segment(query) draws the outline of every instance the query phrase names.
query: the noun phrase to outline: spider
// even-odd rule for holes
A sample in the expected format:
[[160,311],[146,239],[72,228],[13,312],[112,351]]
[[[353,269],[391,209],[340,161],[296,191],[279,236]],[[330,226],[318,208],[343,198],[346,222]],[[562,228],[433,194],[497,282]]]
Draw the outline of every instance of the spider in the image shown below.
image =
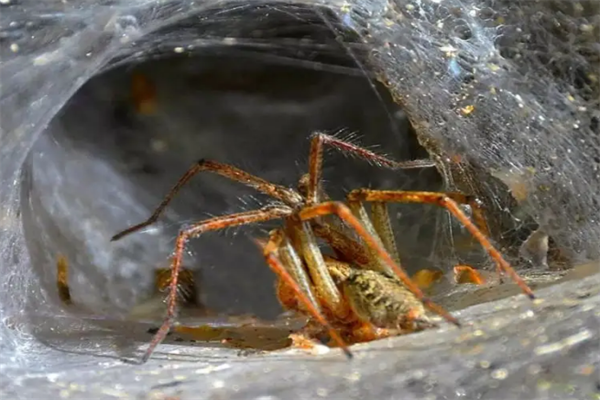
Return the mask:
[[[295,249],[302,245],[293,245],[283,229],[272,230],[268,243],[257,240],[262,249],[267,262],[280,277],[277,283],[277,296],[283,306],[287,309],[311,314],[314,319],[303,329],[305,334],[293,335],[303,348],[311,345],[305,339],[321,336],[321,327],[327,328],[339,347],[340,346],[373,340],[393,335],[435,326],[429,319],[421,302],[396,276],[387,272],[362,268],[354,263],[345,262],[335,257],[324,255],[323,261],[346,305],[346,315],[331,315],[326,303],[320,308],[315,307],[315,294],[310,285],[306,285],[310,280],[305,271],[305,262]],[[340,334],[342,341],[331,334],[332,329]],[[296,282],[304,282],[303,287],[296,288]],[[321,313],[320,309],[329,315],[325,318]],[[318,322],[321,326],[313,326],[314,321]],[[348,236],[345,240],[352,240]]]
[[[434,204],[445,208],[460,221],[496,262],[497,270],[507,273],[530,298],[535,298],[532,291],[486,237],[487,229],[479,203],[474,197],[459,193],[423,192],[358,189],[351,191],[347,196],[346,202],[332,201],[324,197],[320,184],[322,171],[323,153],[325,145],[385,168],[398,169],[430,167],[436,165],[430,160],[395,161],[325,133],[317,132],[311,135],[308,173],[301,178],[297,190],[272,183],[230,165],[211,160],[201,159],[186,171],[147,220],[117,233],[110,240],[115,241],[154,223],[177,193],[192,177],[201,172],[210,172],[251,187],[277,200],[259,209],[210,218],[193,224],[181,230],[177,236],[171,266],[171,278],[165,319],[143,355],[141,362],[146,362],[171,329],[176,315],[178,278],[185,248],[189,240],[209,231],[279,219],[283,220],[284,227],[272,235],[268,243],[258,241],[270,266],[309,313],[326,328],[333,339],[350,358],[351,354],[345,341],[327,320],[344,321],[351,319],[350,307],[359,316],[363,310],[344,297],[333,279],[344,276],[329,269],[315,236],[323,237],[343,261],[349,262],[361,269],[376,271],[384,275],[371,277],[370,282],[380,282],[392,276],[426,308],[459,327],[458,320],[427,298],[403,270],[396,247],[386,204],[390,202]],[[473,213],[475,224],[462,211],[459,204],[469,204]],[[284,253],[288,242],[295,250],[287,252],[292,261],[282,261],[278,253]],[[346,231],[352,230],[361,242],[352,241]],[[371,204],[372,220],[364,207],[365,201]],[[326,219],[332,216],[338,216],[336,224]],[[286,295],[279,290],[280,299]],[[418,310],[415,317],[420,317],[422,313]]]

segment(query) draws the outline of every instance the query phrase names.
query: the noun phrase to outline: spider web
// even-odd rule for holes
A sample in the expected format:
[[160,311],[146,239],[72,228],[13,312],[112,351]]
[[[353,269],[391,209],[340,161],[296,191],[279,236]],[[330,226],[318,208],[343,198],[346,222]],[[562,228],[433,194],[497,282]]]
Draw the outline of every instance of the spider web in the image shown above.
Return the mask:
[[[476,193],[490,210],[492,237],[510,250],[536,228],[548,234],[557,258],[572,264],[598,260],[600,236],[600,128],[599,23],[600,7],[596,1],[550,1],[448,0],[325,2],[230,2],[148,1],[10,1],[0,1],[0,256],[2,272],[0,279],[0,358],[10,361],[0,365],[0,370],[19,376],[25,371],[64,371],[70,361],[94,371],[98,362],[82,355],[57,356],[35,337],[36,321],[28,317],[33,310],[59,322],[62,314],[44,303],[52,300],[39,287],[41,281],[52,281],[52,258],[30,250],[46,248],[60,230],[43,232],[42,227],[64,223],[53,214],[23,215],[21,211],[37,202],[26,158],[32,146],[73,94],[98,73],[175,53],[219,50],[232,45],[268,57],[270,53],[302,47],[302,42],[263,40],[274,32],[284,39],[291,22],[259,29],[260,20],[277,11],[297,19],[309,30],[335,31],[349,52],[363,60],[363,72],[331,62],[331,68],[350,74],[370,73],[383,82],[406,113],[421,144],[436,158],[447,189]],[[138,262],[150,263],[171,244],[166,240],[154,245]],[[100,270],[86,278],[90,288],[108,286]],[[103,238],[101,230],[74,244],[80,250]],[[116,186],[124,185],[110,170],[99,173]],[[46,171],[58,188],[63,182],[59,171]],[[47,265],[35,270],[30,260],[43,260]],[[22,226],[27,226],[35,232],[26,241]],[[246,19],[252,19],[254,29],[243,29]],[[290,57],[290,63],[303,64],[303,57]],[[101,198],[103,194],[90,189],[88,197]],[[136,280],[133,266],[121,265]],[[96,226],[87,224],[82,230],[93,233]],[[91,288],[89,296],[104,296]],[[460,229],[443,223],[441,229]],[[82,172],[81,180],[92,187]]]

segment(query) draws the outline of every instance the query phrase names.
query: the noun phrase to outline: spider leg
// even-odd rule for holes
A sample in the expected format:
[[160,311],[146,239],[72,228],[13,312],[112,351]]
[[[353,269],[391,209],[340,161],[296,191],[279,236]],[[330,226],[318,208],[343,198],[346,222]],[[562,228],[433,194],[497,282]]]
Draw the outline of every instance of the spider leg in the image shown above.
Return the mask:
[[[325,199],[320,199],[320,185],[322,170],[324,146],[328,145],[344,153],[356,156],[373,164],[390,169],[404,169],[432,167],[436,165],[434,161],[425,159],[421,160],[395,161],[374,152],[324,133],[316,132],[311,137],[311,145],[309,161],[308,183],[306,189],[306,199],[308,205],[314,205]],[[386,248],[399,266],[400,258],[391,233],[391,226],[387,217],[387,224],[383,214],[374,214],[374,221],[372,222],[362,204],[356,203],[350,205],[354,213],[361,221],[365,229]],[[388,268],[371,248],[366,248],[369,261],[362,266],[372,270],[392,272]]]
[[384,246],[397,264],[400,265],[400,259],[391,224],[387,207],[385,203],[377,202],[373,202],[371,205],[372,219],[374,228],[381,240]]
[[340,260],[350,263],[356,264],[358,266],[367,269],[374,269],[369,267],[372,260],[368,251],[359,241],[349,237],[349,235],[338,227],[328,223],[317,222],[313,222],[312,227],[315,234],[320,238],[326,241],[329,246],[335,251]]
[[[330,223],[325,223],[317,221],[311,223],[315,232],[325,239],[335,250],[343,254],[346,260],[360,266],[365,269],[395,274],[394,270],[380,257],[378,251],[374,247],[358,244],[344,233],[340,231]],[[397,266],[401,267],[400,259],[395,242],[391,225],[385,206],[381,207],[374,203],[372,206],[373,220],[370,217],[362,202],[348,202],[348,206],[355,216],[361,222],[363,227],[373,239],[379,242],[393,258]]]
[[340,202],[325,202],[320,204],[308,207],[299,212],[300,219],[305,221],[331,214],[335,214],[343,221],[353,228],[356,232],[367,245],[378,254],[379,258],[385,263],[414,295],[429,309],[455,325],[460,326],[459,322],[441,307],[425,297],[423,293],[415,283],[411,280],[403,269],[395,263],[393,259],[378,239],[370,233],[362,224],[359,218],[354,215],[348,206]]
[[285,266],[288,273],[305,294],[311,303],[318,309],[320,309],[320,305],[311,287],[311,281],[303,262],[298,253],[289,240],[282,229],[276,229],[270,232],[268,245],[263,248],[265,254],[273,252],[279,259],[281,264]]
[[[371,220],[362,202],[358,201],[353,201],[349,194],[348,199],[348,206],[361,221],[367,230],[379,239],[386,249],[394,259],[398,265],[401,265],[400,258],[387,207],[386,202],[376,201],[371,201],[371,208],[372,218]],[[474,196],[470,196],[455,192],[447,194],[449,198],[460,204],[467,204],[471,207],[476,225],[483,234],[487,237],[489,233],[480,203]],[[376,268],[369,268],[392,273],[386,265],[381,263],[376,254],[370,250],[371,261]],[[500,264],[496,263],[496,269],[499,276],[503,273]]]
[[[319,185],[322,173],[323,156],[324,146],[328,145],[344,153],[353,155],[381,167],[392,169],[402,169],[436,167],[435,161],[426,159],[405,161],[395,161],[374,152],[324,133],[317,132],[312,135],[309,162],[309,173],[307,190],[307,204],[312,205],[319,203]],[[372,222],[363,206],[359,204],[349,204],[356,216],[360,219],[364,226],[372,235],[377,236],[398,264],[401,264],[387,212],[384,208],[376,205],[373,211],[373,220]],[[489,236],[489,229],[483,213],[481,203],[475,196],[469,196],[459,193],[448,193],[449,197],[461,204],[467,204],[471,207],[474,221],[484,235]],[[372,261],[369,269],[386,270],[385,266]],[[376,254],[371,254],[372,258]]]
[[[394,274],[378,256],[374,250],[351,237],[347,231],[329,222],[312,220],[311,226],[316,235],[326,241],[329,246],[333,249],[341,260],[354,264],[362,269],[366,269]],[[351,209],[363,224],[366,230],[385,247],[388,252],[394,259],[396,264],[400,265],[399,259],[392,236],[388,238],[382,236],[382,232],[375,229],[361,203],[358,203],[359,209],[352,208],[355,204],[350,205]],[[374,222],[378,222],[374,217]]]
[[328,310],[334,315],[336,319],[344,320],[350,316],[350,310],[329,272],[322,253],[310,223],[293,219],[288,219],[286,226],[286,234],[290,238],[292,245],[297,253],[301,255],[305,263],[313,283],[317,297],[327,305]]
[[253,188],[289,205],[296,204],[303,201],[299,194],[285,187],[271,183],[263,179],[248,173],[236,167],[215,161],[203,159],[199,161],[186,171],[168,193],[146,221],[130,227],[114,235],[110,241],[116,241],[134,232],[144,228],[156,222],[163,211],[181,189],[184,186],[197,174],[204,171],[211,172]]
[[172,326],[175,316],[178,291],[178,275],[180,271],[184,250],[187,243],[191,238],[194,238],[205,232],[223,229],[229,227],[244,225],[261,222],[284,217],[291,215],[292,211],[289,207],[283,206],[270,205],[256,210],[221,216],[208,219],[194,224],[187,228],[181,230],[177,237],[175,245],[175,249],[171,265],[171,278],[169,284],[169,292],[167,300],[167,312],[163,323],[153,338],[142,359],[142,363],[146,362],[152,354],[155,348],[164,340]]
[[348,196],[348,202],[381,202],[424,203],[437,205],[445,208],[459,220],[480,243],[490,256],[497,263],[497,268],[506,272],[531,299],[535,298],[533,292],[493,245],[486,236],[464,213],[460,208],[457,201],[466,196],[454,193],[449,194],[434,192],[415,192],[360,189],[351,192]]
[[[378,242],[380,246],[386,248],[389,243],[389,239],[386,244],[379,234],[373,222],[369,216],[362,202],[349,202],[348,205],[349,208],[362,224],[362,225],[372,238]],[[370,262],[368,268],[376,271],[394,273],[394,272],[379,255],[377,249],[368,245],[366,249],[369,256]],[[395,249],[391,253],[388,249],[389,254],[394,258],[394,254],[398,255]],[[401,267],[399,262],[396,264]]]
[[324,145],[328,145],[344,153],[353,155],[368,161],[376,165],[390,169],[404,169],[434,167],[436,165],[434,161],[426,159],[405,161],[399,162],[387,158],[374,152],[324,133],[318,132],[311,135],[311,145],[309,159],[309,181],[307,191],[307,202],[310,206],[319,202],[318,196],[319,186],[322,173],[323,153]]
[[259,240],[255,240],[258,245],[262,248],[265,259],[274,272],[289,285],[309,313],[320,323],[327,329],[330,335],[338,344],[341,347],[348,358],[352,358],[353,356],[345,342],[333,327],[329,324],[327,320],[320,311],[320,307],[313,296],[308,295],[303,286],[308,285],[308,277],[304,273],[304,278],[306,282],[298,282],[287,269],[278,254],[280,249],[280,245],[285,241],[280,231],[272,236],[267,244]]

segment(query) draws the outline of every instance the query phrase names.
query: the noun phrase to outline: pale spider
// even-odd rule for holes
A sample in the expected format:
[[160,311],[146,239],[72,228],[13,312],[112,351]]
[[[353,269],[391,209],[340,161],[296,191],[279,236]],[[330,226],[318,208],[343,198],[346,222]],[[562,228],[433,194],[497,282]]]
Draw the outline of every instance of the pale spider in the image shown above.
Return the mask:
[[[325,327],[335,342],[351,357],[346,342],[361,341],[387,335],[373,330],[371,334],[346,335],[345,340],[328,321],[332,321],[337,326],[352,326],[357,320],[385,328],[413,325],[410,321],[419,322],[424,316],[423,306],[459,327],[459,322],[442,308],[427,298],[401,267],[386,204],[392,202],[434,204],[445,208],[458,219],[479,242],[496,263],[498,270],[508,273],[530,298],[534,297],[533,292],[512,268],[486,237],[486,227],[479,203],[474,197],[458,193],[419,192],[361,189],[350,191],[345,202],[324,200],[320,186],[324,144],[359,157],[379,166],[392,169],[432,167],[432,160],[394,161],[368,150],[326,134],[317,132],[311,136],[308,174],[301,179],[298,190],[271,183],[230,165],[204,159],[197,162],[180,178],[148,220],[126,229],[112,237],[111,241],[116,241],[155,222],[178,191],[196,174],[203,171],[211,172],[246,185],[274,198],[278,202],[259,209],[206,219],[181,230],[177,237],[171,265],[171,278],[165,319],[142,358],[145,363],[170,331],[176,316],[178,277],[187,241],[208,231],[278,219],[283,219],[283,228],[273,232],[268,243],[257,241],[262,248],[268,263],[283,282],[279,287],[278,294],[283,306],[308,313]],[[324,239],[336,253],[337,258],[326,261],[317,243],[316,234]],[[479,229],[461,210],[459,204],[469,204]],[[382,303],[373,297],[373,289],[386,292]],[[324,217],[334,214],[341,220],[342,224],[327,221]],[[371,202],[371,220],[362,202]],[[351,239],[349,227],[361,242]],[[345,262],[353,266],[348,269],[339,266]],[[390,303],[392,307],[380,307]]]

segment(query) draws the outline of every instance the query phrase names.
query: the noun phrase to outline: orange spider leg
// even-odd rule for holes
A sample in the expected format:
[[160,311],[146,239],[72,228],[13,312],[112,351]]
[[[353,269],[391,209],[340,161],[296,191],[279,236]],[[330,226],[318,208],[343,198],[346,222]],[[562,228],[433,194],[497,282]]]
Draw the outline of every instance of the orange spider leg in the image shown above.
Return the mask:
[[333,214],[337,215],[340,219],[352,227],[362,239],[378,256],[398,277],[413,294],[429,309],[455,325],[460,326],[459,321],[441,307],[425,297],[423,293],[419,288],[408,276],[401,267],[396,264],[393,259],[380,242],[364,228],[360,221],[344,203],[338,202],[325,202],[320,204],[305,208],[299,212],[299,217],[303,220],[308,220],[322,216]]
[[311,135],[311,145],[309,157],[309,180],[306,199],[308,205],[313,205],[319,202],[318,196],[323,160],[323,149],[326,144],[344,153],[353,155],[368,161],[378,166],[390,169],[407,169],[433,167],[436,165],[434,161],[428,159],[404,161],[400,162],[389,159],[372,151],[323,133],[317,132]]
[[[311,137],[311,146],[309,158],[309,179],[306,199],[308,205],[318,204],[319,184],[322,174],[323,154],[325,145],[331,146],[341,152],[355,156],[380,167],[394,170],[399,169],[428,168],[436,166],[435,161],[430,159],[411,160],[399,162],[378,154],[374,152],[324,133],[316,132]],[[374,231],[370,229],[371,222],[364,219],[365,215],[360,215],[370,232],[378,234],[387,250],[399,265],[400,259],[395,246],[387,212],[376,206],[373,217],[373,227]],[[484,215],[481,202],[476,197],[459,193],[447,193],[448,197],[461,204],[466,204],[470,206],[474,222],[484,235],[489,236],[489,228]],[[497,270],[500,277],[501,268],[497,263]],[[360,214],[363,210],[354,210]],[[379,232],[383,228],[386,232]]]
[[349,317],[350,313],[349,307],[343,300],[342,294],[337,287],[329,272],[321,250],[318,243],[311,226],[309,222],[300,221],[296,218],[289,218],[286,222],[286,236],[289,240],[292,248],[302,259],[306,265],[309,274],[316,294],[318,299],[327,305],[327,311],[332,313],[336,320],[344,320]]
[[315,222],[311,225],[315,235],[326,241],[329,246],[333,249],[340,260],[360,266],[367,266],[371,261],[369,254],[359,241],[354,240],[330,224],[326,224],[318,222]]
[[459,220],[480,243],[501,270],[505,271],[531,299],[536,298],[532,291],[529,287],[502,256],[500,252],[493,246],[489,240],[465,214],[460,208],[456,201],[447,194],[434,192],[416,192],[394,191],[359,189],[351,192],[348,196],[348,200],[354,202],[371,201],[382,202],[422,203],[438,205],[445,208]]
[[[490,237],[489,227],[484,215],[481,201],[477,197],[457,192],[443,193],[450,199],[459,204],[465,204],[469,206],[471,210],[473,220],[476,226],[485,237]],[[502,282],[502,274],[503,270],[500,263],[496,262],[496,269],[500,282]],[[478,241],[477,236],[474,236]]]
[[142,363],[146,362],[152,354],[155,348],[164,340],[172,326],[175,317],[178,288],[178,274],[179,274],[185,246],[190,239],[198,236],[203,233],[235,226],[245,225],[285,217],[291,214],[292,210],[288,207],[282,206],[266,206],[261,209],[245,212],[212,218],[197,223],[181,231],[177,236],[174,253],[171,266],[171,277],[167,302],[167,314],[164,321],[152,340],[142,359]]
[[320,323],[327,329],[330,335],[342,349],[348,358],[352,358],[353,356],[348,347],[348,346],[334,328],[329,324],[324,316],[319,310],[319,306],[314,300],[309,297],[287,270],[277,255],[278,245],[274,240],[270,240],[267,244],[255,238],[255,242],[263,249],[263,254],[268,264],[279,277],[284,280],[289,287],[293,290],[296,295],[298,300],[305,306],[307,311]]
[[204,171],[215,173],[231,180],[244,184],[285,203],[289,205],[301,203],[303,201],[301,196],[295,192],[285,187],[271,183],[261,178],[255,176],[235,167],[214,161],[208,160],[200,160],[185,172],[146,221],[130,227],[118,233],[111,238],[111,241],[116,241],[132,233],[150,225],[157,221],[159,217],[178,192],[197,174]]
[[[282,264],[285,265],[287,271],[306,295],[311,303],[316,304],[319,308],[319,303],[315,294],[311,286],[311,280],[308,273],[305,268],[305,264],[287,236],[282,229],[275,229],[270,232],[269,239],[269,250],[273,247],[277,249],[277,255]],[[294,291],[290,287],[286,285],[284,280],[279,280],[277,290],[278,297],[283,306],[288,309],[297,309],[298,301]]]
[[[355,156],[377,166],[393,170],[433,167],[437,165],[434,160],[426,159],[403,161],[395,161],[369,150],[327,134],[317,132],[311,135],[311,146],[309,158],[308,184],[306,190],[306,205],[314,205],[330,199],[321,199],[319,183],[321,179],[323,159],[324,146],[328,145],[345,154]],[[392,257],[397,265],[401,266],[400,257],[395,242],[387,211],[376,206],[372,208],[373,220],[370,219],[362,206],[356,206],[353,210],[369,233],[382,242],[383,246]],[[385,271],[385,266],[381,265],[376,254],[368,250],[365,252],[368,262],[360,264],[363,268]],[[352,253],[345,253],[346,257]]]
[[462,193],[458,192],[448,192],[443,194],[455,202],[459,204],[465,204],[469,206],[471,210],[473,219],[475,224],[484,235],[487,236],[490,234],[488,225],[483,214],[483,210],[481,201],[475,196],[470,195],[466,195]]

